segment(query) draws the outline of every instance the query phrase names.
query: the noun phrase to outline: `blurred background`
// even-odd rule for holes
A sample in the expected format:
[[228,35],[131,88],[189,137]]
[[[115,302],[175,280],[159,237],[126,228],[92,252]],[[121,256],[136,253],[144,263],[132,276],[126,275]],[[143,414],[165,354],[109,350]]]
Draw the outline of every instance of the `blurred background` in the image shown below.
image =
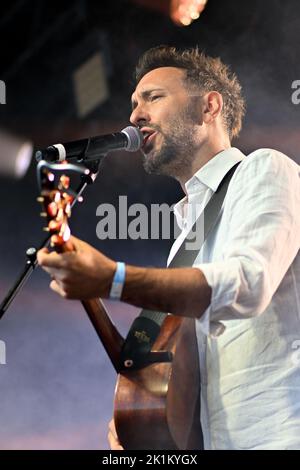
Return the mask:
[[[300,134],[299,129],[300,107],[292,96],[295,91],[291,84],[300,79],[300,3],[296,0],[255,0],[241,2],[237,0],[208,0],[205,6],[202,1],[136,0],[51,2],[32,0],[2,1],[0,21],[0,196],[1,218],[0,245],[0,302],[24,266],[26,248],[39,245],[44,236],[37,197],[36,164],[32,152],[51,144],[119,131],[128,124],[131,94],[133,90],[133,68],[140,54],[150,47],[162,44],[174,45],[182,48],[197,45],[208,54],[221,57],[239,76],[247,102],[247,113],[240,139],[233,143],[246,153],[261,147],[272,147],[282,151],[300,163]],[[0,340],[6,344],[5,358],[0,365],[0,449],[107,449],[106,428],[112,413],[113,394],[116,375],[87,317],[78,302],[62,300],[48,289],[49,278],[37,268],[0,322]],[[129,203],[173,203],[183,196],[176,182],[164,177],[148,176],[143,172],[140,153],[114,152],[104,160],[97,182],[85,192],[85,203],[75,209],[70,223],[72,232],[112,257],[132,264],[165,266],[171,240],[99,240],[95,234],[99,219],[95,211],[102,202],[117,205],[119,195],[126,195]],[[106,302],[115,322],[124,335],[138,310],[120,303]]]

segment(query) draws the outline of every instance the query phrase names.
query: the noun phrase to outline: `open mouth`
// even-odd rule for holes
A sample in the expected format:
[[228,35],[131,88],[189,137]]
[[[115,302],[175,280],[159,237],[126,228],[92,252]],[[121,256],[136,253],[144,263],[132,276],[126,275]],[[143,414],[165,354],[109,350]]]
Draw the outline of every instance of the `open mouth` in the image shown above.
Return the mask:
[[142,145],[143,150],[149,147],[149,146],[153,141],[157,133],[155,130],[147,128],[142,128],[141,130],[144,136],[143,147]]

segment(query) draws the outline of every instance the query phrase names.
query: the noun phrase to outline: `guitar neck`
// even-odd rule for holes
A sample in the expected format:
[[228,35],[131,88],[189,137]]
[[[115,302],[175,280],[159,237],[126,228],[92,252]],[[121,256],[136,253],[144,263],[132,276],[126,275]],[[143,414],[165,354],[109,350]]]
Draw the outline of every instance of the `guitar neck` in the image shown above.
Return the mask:
[[93,325],[99,338],[101,341],[117,373],[120,371],[120,357],[124,339],[120,334],[111,319],[101,299],[95,299],[91,299],[82,301],[81,302]]
[[[43,205],[43,210],[42,215],[47,218],[47,225],[46,229],[51,233],[51,245],[58,253],[71,252],[75,250],[75,247],[70,239],[70,229],[68,223],[68,219],[71,214],[71,209],[75,200],[74,193],[70,187],[70,176],[61,174],[58,182],[55,182],[55,174],[52,172],[58,169],[56,164],[53,168],[45,162],[41,161],[38,166],[39,170],[39,183],[41,187],[41,195],[39,200]],[[124,340],[111,320],[107,311],[101,300],[96,298],[82,301],[82,304],[92,323],[116,371],[119,372],[121,352]],[[63,171],[67,170],[79,172],[82,176],[87,173],[78,167],[64,162]],[[81,189],[85,186],[80,185]]]
[[[95,298],[94,299],[82,300],[81,302],[89,318],[111,361],[117,373],[120,371],[120,360],[121,352],[124,341],[124,339],[118,331],[111,319],[108,312],[101,299]],[[62,247],[56,248],[58,252],[66,252],[75,250],[72,245],[68,240]]]

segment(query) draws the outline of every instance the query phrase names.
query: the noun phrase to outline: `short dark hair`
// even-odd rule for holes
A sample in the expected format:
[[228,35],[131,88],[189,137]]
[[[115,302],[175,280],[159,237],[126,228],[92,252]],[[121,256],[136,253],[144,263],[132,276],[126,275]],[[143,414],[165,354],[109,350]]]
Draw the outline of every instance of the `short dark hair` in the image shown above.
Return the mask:
[[220,58],[215,58],[208,56],[199,50],[198,47],[179,51],[175,47],[165,46],[160,46],[150,49],[143,54],[137,64],[135,72],[136,84],[140,81],[142,77],[152,70],[161,67],[176,67],[186,70],[186,75],[185,80],[191,85],[205,92],[216,91],[222,95],[223,99],[223,108],[222,112],[224,124],[230,138],[237,137],[242,127],[242,120],[245,113],[245,101],[242,95],[242,91],[241,86],[235,74],[231,72],[230,67],[222,62]]

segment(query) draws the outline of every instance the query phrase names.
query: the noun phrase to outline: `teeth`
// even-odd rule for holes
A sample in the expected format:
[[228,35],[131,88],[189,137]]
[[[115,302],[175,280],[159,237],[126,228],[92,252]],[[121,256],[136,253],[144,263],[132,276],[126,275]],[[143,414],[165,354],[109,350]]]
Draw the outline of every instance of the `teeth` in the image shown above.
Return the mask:
[[151,136],[151,135],[155,133],[154,129],[153,131],[148,131],[144,133],[144,138],[145,140]]
[[143,135],[144,139],[143,143],[145,146],[148,141],[148,138],[156,132],[155,130],[150,130],[148,131],[143,131]]

